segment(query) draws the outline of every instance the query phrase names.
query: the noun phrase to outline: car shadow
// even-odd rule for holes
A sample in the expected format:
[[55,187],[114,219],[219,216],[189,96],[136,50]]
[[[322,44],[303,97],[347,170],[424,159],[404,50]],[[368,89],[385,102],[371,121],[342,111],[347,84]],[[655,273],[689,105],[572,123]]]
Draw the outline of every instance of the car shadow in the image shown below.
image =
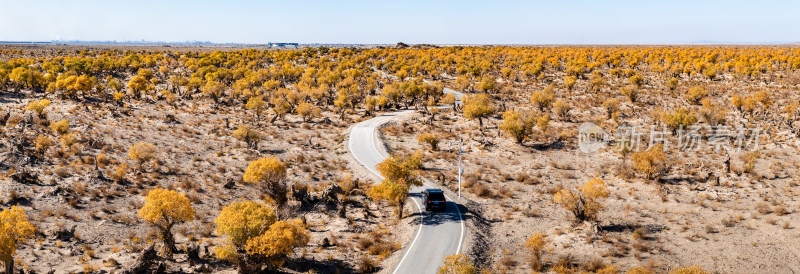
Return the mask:
[[458,206],[455,202],[447,201],[446,211],[439,212],[435,211],[425,212],[425,216],[421,220],[421,225],[435,226],[451,222],[457,223],[463,218],[460,216],[456,207]]
[[[407,216],[408,217],[418,217],[411,223],[429,226],[436,226],[450,222],[457,223],[463,219],[466,220],[466,216],[463,214],[465,209],[463,206],[451,201],[447,201],[446,208],[444,211],[425,211],[421,191],[408,194],[413,198],[419,198],[418,202],[419,202],[422,213],[416,212]],[[460,209],[462,214],[458,214]]]

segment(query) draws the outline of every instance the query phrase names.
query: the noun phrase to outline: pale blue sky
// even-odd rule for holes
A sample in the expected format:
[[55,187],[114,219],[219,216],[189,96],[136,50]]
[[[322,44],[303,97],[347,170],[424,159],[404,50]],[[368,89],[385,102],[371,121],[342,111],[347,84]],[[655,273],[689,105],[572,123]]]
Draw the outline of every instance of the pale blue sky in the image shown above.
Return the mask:
[[656,44],[706,41],[740,43],[800,42],[800,1],[701,1],[509,1],[432,0],[376,1],[317,1],[307,0],[285,1],[102,1],[77,0],[73,1],[0,0],[0,40],[10,41],[51,40],[116,40],[181,41],[193,40],[226,43],[298,42],[303,43],[394,43],[401,41],[409,43],[466,44]]

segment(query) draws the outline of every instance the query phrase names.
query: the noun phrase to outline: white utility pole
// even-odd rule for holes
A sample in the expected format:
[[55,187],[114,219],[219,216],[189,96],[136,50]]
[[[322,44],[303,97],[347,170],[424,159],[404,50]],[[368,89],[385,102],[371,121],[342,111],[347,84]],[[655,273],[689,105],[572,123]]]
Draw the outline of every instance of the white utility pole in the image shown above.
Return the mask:
[[459,194],[459,199],[461,199],[461,191],[462,179],[461,179],[463,171],[462,166],[462,155],[461,157],[462,151],[462,140],[460,137],[459,142],[459,166],[458,173],[459,191],[458,196]]

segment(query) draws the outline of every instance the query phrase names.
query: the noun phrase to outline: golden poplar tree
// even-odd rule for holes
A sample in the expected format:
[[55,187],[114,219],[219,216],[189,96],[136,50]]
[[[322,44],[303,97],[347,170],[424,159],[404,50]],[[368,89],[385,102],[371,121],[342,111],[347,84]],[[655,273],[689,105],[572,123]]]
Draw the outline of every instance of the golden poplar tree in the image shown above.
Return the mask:
[[168,190],[159,188],[155,188],[148,193],[143,207],[138,212],[139,217],[155,226],[159,231],[164,244],[161,253],[170,256],[175,250],[175,241],[171,231],[175,224],[193,220],[196,215],[195,211],[187,197],[183,194],[173,190]]

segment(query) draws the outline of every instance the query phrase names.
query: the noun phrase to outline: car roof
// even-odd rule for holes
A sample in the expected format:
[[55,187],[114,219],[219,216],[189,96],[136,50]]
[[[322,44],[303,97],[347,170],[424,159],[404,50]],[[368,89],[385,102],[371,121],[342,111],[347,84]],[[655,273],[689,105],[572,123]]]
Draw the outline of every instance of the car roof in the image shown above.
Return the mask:
[[426,192],[431,193],[443,193],[443,191],[439,189],[426,189]]

